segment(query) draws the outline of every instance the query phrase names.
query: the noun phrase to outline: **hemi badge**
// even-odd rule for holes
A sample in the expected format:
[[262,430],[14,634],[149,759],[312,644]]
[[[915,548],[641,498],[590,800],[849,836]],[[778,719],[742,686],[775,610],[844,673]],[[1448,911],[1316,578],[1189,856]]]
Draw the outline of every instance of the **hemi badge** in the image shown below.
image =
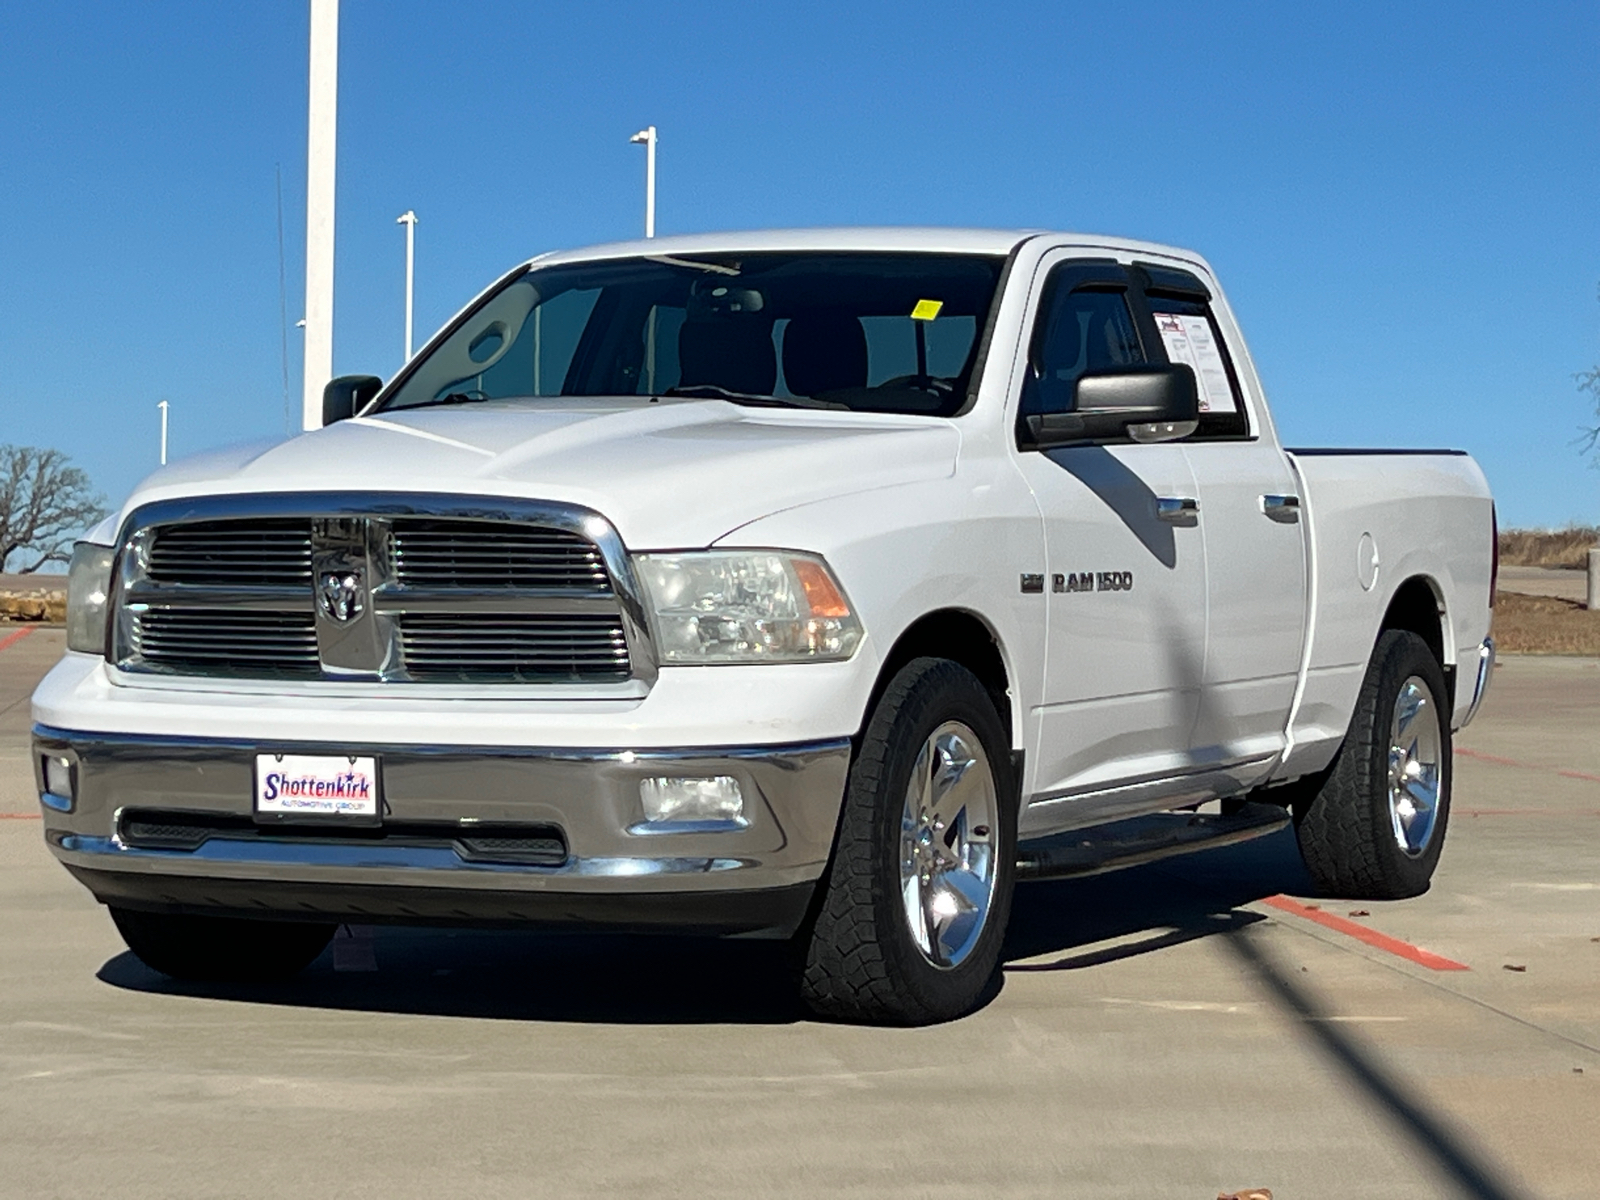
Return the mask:
[[1044,587],[1044,575],[1039,573],[1022,573],[1020,577],[1020,589],[1022,593],[1029,594],[1043,593]]

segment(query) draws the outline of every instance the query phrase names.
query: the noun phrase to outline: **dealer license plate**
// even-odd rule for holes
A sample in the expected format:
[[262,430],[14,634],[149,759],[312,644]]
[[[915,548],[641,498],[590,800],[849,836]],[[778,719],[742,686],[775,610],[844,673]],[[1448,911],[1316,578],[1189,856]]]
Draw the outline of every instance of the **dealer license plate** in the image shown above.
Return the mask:
[[275,754],[256,755],[254,806],[256,815],[275,819],[298,818],[326,818],[373,822],[379,818],[379,784],[376,757]]

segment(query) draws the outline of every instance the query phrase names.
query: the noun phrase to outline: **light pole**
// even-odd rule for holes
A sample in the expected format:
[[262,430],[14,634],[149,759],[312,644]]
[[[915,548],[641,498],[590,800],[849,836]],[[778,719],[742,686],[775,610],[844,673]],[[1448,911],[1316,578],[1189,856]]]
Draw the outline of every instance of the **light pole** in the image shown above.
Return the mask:
[[159,402],[157,406],[160,411],[161,428],[160,437],[160,465],[166,466],[168,456],[168,416],[169,402],[164,399]]
[[334,234],[338,41],[338,0],[310,0],[310,23],[305,308],[302,429],[311,430],[322,427],[322,390],[331,377],[334,285]]
[[630,137],[630,144],[645,144],[647,157],[645,237],[652,239],[655,235],[656,150],[657,140],[657,129],[653,124]]
[[418,219],[414,211],[408,210],[397,219],[397,223],[406,226],[406,257],[404,323],[404,363],[412,357],[413,339],[414,249],[414,241],[415,229]]

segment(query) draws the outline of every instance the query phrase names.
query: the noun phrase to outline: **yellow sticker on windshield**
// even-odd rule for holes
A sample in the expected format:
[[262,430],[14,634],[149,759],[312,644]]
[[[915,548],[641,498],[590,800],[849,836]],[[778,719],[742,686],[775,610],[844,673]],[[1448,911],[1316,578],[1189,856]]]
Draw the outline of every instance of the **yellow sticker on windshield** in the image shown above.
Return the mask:
[[910,315],[911,319],[922,321],[932,321],[937,317],[942,309],[942,300],[920,299],[914,307]]

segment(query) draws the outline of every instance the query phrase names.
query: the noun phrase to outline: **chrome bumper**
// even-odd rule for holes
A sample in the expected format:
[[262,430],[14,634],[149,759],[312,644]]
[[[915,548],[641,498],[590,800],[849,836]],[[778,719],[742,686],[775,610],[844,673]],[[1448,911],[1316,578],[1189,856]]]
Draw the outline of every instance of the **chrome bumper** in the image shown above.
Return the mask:
[[[777,746],[648,751],[254,743],[78,732],[35,726],[33,755],[48,843],[54,855],[103,901],[132,907],[335,916],[341,919],[572,922],[781,934],[797,923],[829,856],[849,764],[848,740]],[[130,810],[193,815],[197,821],[240,822],[250,817],[255,755],[261,752],[377,755],[381,764],[386,826],[458,829],[462,838],[483,825],[558,827],[568,852],[558,866],[486,861],[466,853],[458,840],[345,836],[342,831],[291,837],[219,830],[191,850],[128,845],[121,821]],[[639,779],[659,775],[732,775],[746,796],[746,825],[739,829],[640,834]],[[43,760],[52,754],[70,761],[75,795],[59,796],[45,790]],[[754,900],[789,896],[778,908]]]
[[1474,681],[1472,699],[1458,729],[1463,728],[1471,722],[1476,715],[1491,685],[1496,653],[1495,641],[1491,637],[1485,637],[1479,648],[1478,661]]

